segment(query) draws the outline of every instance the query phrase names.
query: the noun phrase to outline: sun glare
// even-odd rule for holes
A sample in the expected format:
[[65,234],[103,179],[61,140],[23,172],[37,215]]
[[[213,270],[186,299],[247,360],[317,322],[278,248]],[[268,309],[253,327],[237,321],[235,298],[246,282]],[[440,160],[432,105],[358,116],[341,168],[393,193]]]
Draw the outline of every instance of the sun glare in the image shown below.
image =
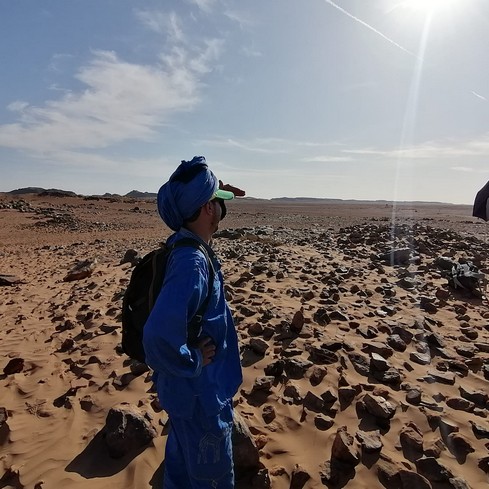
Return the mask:
[[444,11],[450,11],[454,9],[456,5],[461,3],[461,0],[403,0],[401,5],[405,8],[422,13],[432,14],[432,13]]

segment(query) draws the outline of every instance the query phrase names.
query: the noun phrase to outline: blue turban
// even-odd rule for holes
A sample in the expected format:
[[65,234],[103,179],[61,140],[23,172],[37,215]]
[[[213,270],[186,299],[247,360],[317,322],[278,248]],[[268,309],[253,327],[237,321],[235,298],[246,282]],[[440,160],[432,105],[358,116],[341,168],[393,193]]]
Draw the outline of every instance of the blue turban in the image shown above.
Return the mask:
[[190,161],[182,161],[170,178],[159,190],[157,200],[158,212],[165,223],[174,231],[178,231],[189,218],[203,205],[211,199],[218,189],[218,179],[208,167],[204,156],[196,156]]

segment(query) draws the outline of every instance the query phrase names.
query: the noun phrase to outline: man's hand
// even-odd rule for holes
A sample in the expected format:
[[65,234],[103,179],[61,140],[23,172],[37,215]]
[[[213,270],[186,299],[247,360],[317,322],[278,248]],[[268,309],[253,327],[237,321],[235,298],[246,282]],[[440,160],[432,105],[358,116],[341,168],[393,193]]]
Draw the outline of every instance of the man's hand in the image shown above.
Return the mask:
[[211,363],[213,358],[215,355],[216,348],[210,337],[207,337],[200,340],[198,344],[198,348],[199,348],[202,354],[203,358],[203,367]]
[[229,184],[224,184],[220,179],[219,182],[219,189],[227,191],[231,191],[236,197],[244,197],[245,195],[245,191]]

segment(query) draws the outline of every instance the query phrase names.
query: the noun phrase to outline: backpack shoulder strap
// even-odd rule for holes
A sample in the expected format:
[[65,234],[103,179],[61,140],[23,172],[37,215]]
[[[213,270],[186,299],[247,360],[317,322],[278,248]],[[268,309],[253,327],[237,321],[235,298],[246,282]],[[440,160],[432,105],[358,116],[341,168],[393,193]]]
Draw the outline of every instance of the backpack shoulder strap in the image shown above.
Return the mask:
[[206,259],[208,266],[209,273],[208,288],[207,294],[204,300],[199,307],[197,311],[190,321],[189,326],[189,331],[188,335],[190,343],[195,342],[200,334],[200,325],[203,319],[203,317],[207,309],[212,294],[214,278],[215,278],[215,269],[211,259],[207,250],[203,244],[196,240],[191,238],[183,238],[175,242],[170,248],[170,252],[177,247],[184,247],[186,246],[193,247],[201,251]]

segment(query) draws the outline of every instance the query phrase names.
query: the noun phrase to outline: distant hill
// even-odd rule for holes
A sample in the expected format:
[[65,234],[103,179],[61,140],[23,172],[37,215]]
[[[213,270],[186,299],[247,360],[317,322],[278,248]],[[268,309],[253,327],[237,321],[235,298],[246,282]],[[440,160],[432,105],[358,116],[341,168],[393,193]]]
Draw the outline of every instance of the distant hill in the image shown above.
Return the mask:
[[396,201],[396,202],[385,200],[368,200],[346,199],[317,198],[305,197],[280,197],[278,198],[271,198],[269,202],[280,203],[303,203],[346,204],[373,204],[371,203],[391,205],[395,203],[397,205],[433,204],[434,205],[458,205],[450,203],[434,201]]
[[[323,198],[301,197],[283,197],[267,199],[249,197],[245,197],[238,200],[257,201],[262,201],[280,204],[360,204],[411,205],[457,205],[452,203],[440,202],[414,201],[399,201],[395,202],[386,200],[368,200],[346,199]],[[46,189],[39,187],[25,187],[6,192],[6,194],[19,196],[26,194],[36,194],[42,196],[67,197],[84,197],[74,192],[58,189]],[[124,195],[109,193],[108,192],[101,195],[97,195],[85,196],[85,198],[124,198],[153,200],[157,198],[157,193],[133,190]]]
[[137,191],[138,190],[133,190],[124,195],[124,197],[136,198],[145,199],[156,199],[158,194],[154,193]]
[[75,192],[58,189],[46,189],[38,187],[25,187],[27,188],[22,188],[14,190],[6,193],[12,195],[36,194],[41,196],[45,196],[64,197],[69,196],[76,197],[77,195]]
[[25,187],[27,188],[22,188],[14,190],[7,192],[7,194],[13,195],[34,194],[38,194],[45,191],[45,189],[44,188],[34,187]]

